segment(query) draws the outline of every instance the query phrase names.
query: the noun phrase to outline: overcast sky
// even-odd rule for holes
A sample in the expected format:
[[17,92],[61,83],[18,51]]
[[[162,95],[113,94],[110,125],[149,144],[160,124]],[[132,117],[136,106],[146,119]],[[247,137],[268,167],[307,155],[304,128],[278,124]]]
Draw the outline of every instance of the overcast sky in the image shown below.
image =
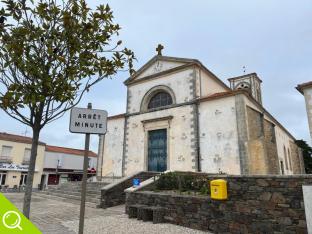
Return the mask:
[[[246,73],[256,72],[263,81],[262,86],[263,102],[266,109],[274,116],[298,139],[310,140],[304,98],[295,88],[297,84],[312,80],[312,0],[296,0],[237,0],[233,1],[225,0],[159,0],[155,1],[137,0],[130,1],[120,0],[99,1],[88,1],[91,7],[104,3],[109,3],[114,12],[115,22],[120,24],[122,28],[120,36],[126,46],[134,51],[138,60],[135,65],[136,70],[156,54],[155,48],[159,42],[165,46],[163,54],[169,56],[192,58],[200,60],[203,64],[223,81],[228,84],[227,78],[243,75],[243,66],[246,66]],[[84,108],[90,101],[95,109],[106,109],[110,115],[124,113],[126,102],[126,89],[123,82],[129,75],[122,72],[110,80],[106,80],[99,84],[86,95],[79,106]],[[82,135],[69,133],[68,129],[69,119],[68,113],[64,117],[45,127],[41,134],[41,140],[49,144],[67,147],[83,148],[84,140]],[[0,110],[0,131],[17,134],[24,134],[26,127],[6,116],[4,112]],[[97,151],[98,136],[92,136],[92,150]],[[27,128],[27,135],[31,137],[31,129]]]

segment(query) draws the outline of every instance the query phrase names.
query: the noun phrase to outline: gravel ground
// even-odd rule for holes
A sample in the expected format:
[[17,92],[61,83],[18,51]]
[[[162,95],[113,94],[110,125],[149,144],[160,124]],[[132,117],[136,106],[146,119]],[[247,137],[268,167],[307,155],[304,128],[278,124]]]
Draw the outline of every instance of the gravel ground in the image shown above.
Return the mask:
[[[172,234],[176,233],[183,234],[200,234],[207,233],[200,231],[191,229],[180,226],[169,224],[154,224],[147,222],[140,221],[133,219],[129,220],[125,214],[116,215],[107,217],[98,217],[89,219],[85,221],[85,233],[96,234],[110,234],[114,233],[123,234],[135,234],[139,233],[154,234],[161,234],[159,233],[168,234]],[[66,222],[63,222],[63,225],[76,233],[78,232],[78,221],[70,221]]]
[[[127,215],[124,213],[125,207],[124,205],[105,209],[98,209],[91,207],[86,207],[85,222],[84,234],[141,234],[172,234],[176,233],[181,234],[195,234],[208,233],[171,224],[153,224],[150,222],[145,222],[134,219],[128,219]],[[31,221],[45,234],[74,234],[78,233],[79,217],[79,201],[66,200],[51,196],[49,197],[34,193],[33,195],[31,207]],[[4,195],[21,210],[23,198],[23,193],[5,193]]]

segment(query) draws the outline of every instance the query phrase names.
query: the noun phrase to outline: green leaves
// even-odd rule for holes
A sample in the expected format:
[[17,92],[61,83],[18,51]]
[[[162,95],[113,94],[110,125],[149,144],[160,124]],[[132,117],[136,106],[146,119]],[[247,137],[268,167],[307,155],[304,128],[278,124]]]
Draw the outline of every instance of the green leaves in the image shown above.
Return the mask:
[[121,69],[128,69],[131,74],[133,71],[134,52],[126,48],[119,48],[122,44],[122,40],[113,41],[118,35],[121,26],[113,22],[113,13],[109,5],[100,5],[94,10],[89,9],[84,0],[68,0],[59,5],[52,1],[36,1],[33,7],[22,0],[6,0],[1,2],[6,6],[0,10],[0,44],[0,82],[6,89],[4,93],[0,95],[0,106],[8,111],[28,107],[33,116],[40,116],[42,125],[46,124],[79,102],[83,94],[98,82],[115,74]]

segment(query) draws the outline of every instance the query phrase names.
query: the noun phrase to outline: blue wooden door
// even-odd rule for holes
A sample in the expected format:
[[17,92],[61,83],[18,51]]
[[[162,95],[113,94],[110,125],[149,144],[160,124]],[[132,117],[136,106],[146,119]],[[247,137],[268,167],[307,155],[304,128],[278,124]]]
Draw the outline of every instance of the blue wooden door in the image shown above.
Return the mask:
[[157,130],[149,131],[148,138],[148,171],[153,171],[162,172],[167,170],[167,130],[165,129],[159,129],[161,130]]

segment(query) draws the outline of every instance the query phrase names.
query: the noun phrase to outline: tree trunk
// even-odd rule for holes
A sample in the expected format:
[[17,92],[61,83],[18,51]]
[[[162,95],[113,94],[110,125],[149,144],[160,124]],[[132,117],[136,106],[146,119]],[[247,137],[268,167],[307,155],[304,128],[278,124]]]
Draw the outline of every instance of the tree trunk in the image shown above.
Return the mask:
[[27,177],[25,192],[24,199],[23,210],[23,214],[28,218],[29,218],[30,210],[31,199],[33,183],[35,168],[37,155],[38,143],[39,141],[40,127],[34,126],[33,129],[33,134],[32,143],[30,160],[28,172]]

